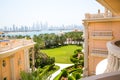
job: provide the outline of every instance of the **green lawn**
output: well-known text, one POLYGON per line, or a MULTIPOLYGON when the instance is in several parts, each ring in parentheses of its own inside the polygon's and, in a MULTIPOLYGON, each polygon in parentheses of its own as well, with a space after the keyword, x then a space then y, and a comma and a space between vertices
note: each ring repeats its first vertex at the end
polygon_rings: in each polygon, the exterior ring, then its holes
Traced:
POLYGON ((56 57, 55 58, 56 63, 71 63, 70 58, 70 56, 75 52, 73 51, 80 48, 80 46, 72 45, 67 45, 69 46, 58 47, 60 48, 49 49, 41 50, 41 52, 45 53, 50 56, 52 57, 56 57))

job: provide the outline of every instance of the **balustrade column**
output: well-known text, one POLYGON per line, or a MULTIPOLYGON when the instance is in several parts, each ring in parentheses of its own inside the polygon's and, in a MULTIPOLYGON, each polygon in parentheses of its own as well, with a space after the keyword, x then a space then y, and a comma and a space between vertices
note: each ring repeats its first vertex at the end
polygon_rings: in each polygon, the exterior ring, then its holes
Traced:
POLYGON ((85 37, 84 44, 85 44, 84 49, 84 68, 83 75, 84 77, 88 76, 88 23, 84 22, 83 24, 85 29, 84 33, 85 37))
POLYGON ((34 56, 35 58, 34 53, 34 48, 32 48, 32 71, 36 70, 35 69, 35 61, 34 56))
POLYGON ((114 67, 114 71, 117 71, 118 69, 118 65, 119 67, 118 63, 118 59, 115 55, 115 62, 114 67))
POLYGON ((118 71, 120 71, 120 58, 118 58, 118 71))

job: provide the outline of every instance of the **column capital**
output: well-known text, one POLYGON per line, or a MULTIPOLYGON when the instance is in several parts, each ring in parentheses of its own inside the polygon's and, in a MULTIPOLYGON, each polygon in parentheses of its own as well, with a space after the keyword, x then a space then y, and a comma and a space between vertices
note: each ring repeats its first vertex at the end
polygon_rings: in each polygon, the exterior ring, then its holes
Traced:
POLYGON ((85 20, 82 24, 85 26, 83 27, 88 27, 89 26, 89 22, 85 22, 85 20))

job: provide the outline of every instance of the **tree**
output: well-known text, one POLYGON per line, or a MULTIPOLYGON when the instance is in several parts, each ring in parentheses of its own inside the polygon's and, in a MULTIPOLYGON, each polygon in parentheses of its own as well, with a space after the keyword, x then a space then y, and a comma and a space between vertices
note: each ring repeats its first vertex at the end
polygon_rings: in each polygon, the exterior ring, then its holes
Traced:
POLYGON ((55 62, 55 58, 53 57, 51 57, 44 53, 38 52, 38 54, 35 59, 35 66, 36 68, 41 67, 45 67, 43 66, 54 64, 55 62))
POLYGON ((60 41, 60 45, 64 45, 65 40, 66 42, 66 37, 63 35, 62 35, 58 38, 60 39, 59 43, 60 41))

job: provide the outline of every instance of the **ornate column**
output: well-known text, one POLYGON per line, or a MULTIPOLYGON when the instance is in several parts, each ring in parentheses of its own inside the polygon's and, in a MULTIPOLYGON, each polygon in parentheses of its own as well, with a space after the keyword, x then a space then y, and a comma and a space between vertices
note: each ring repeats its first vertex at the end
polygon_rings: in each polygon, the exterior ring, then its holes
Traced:
POLYGON ((24 50, 24 54, 25 66, 25 71, 28 72, 30 71, 30 67, 29 56, 29 49, 27 48, 25 49, 24 50))
POLYGON ((32 71, 36 70, 35 69, 35 62, 34 59, 35 61, 34 57, 35 59, 34 52, 34 48, 32 48, 32 71))
POLYGON ((14 56, 13 54, 11 57, 10 55, 10 61, 11 73, 11 80, 16 80, 15 71, 15 64, 14 59, 15 61, 14 56))
POLYGON ((84 68, 83 75, 84 77, 88 76, 88 23, 84 21, 83 26, 84 24, 84 34, 85 38, 84 43, 84 68))
POLYGON ((108 53, 108 62, 107 67, 105 72, 111 72, 120 71, 120 47, 119 47, 114 43, 117 41, 112 41, 107 43, 108 53))

